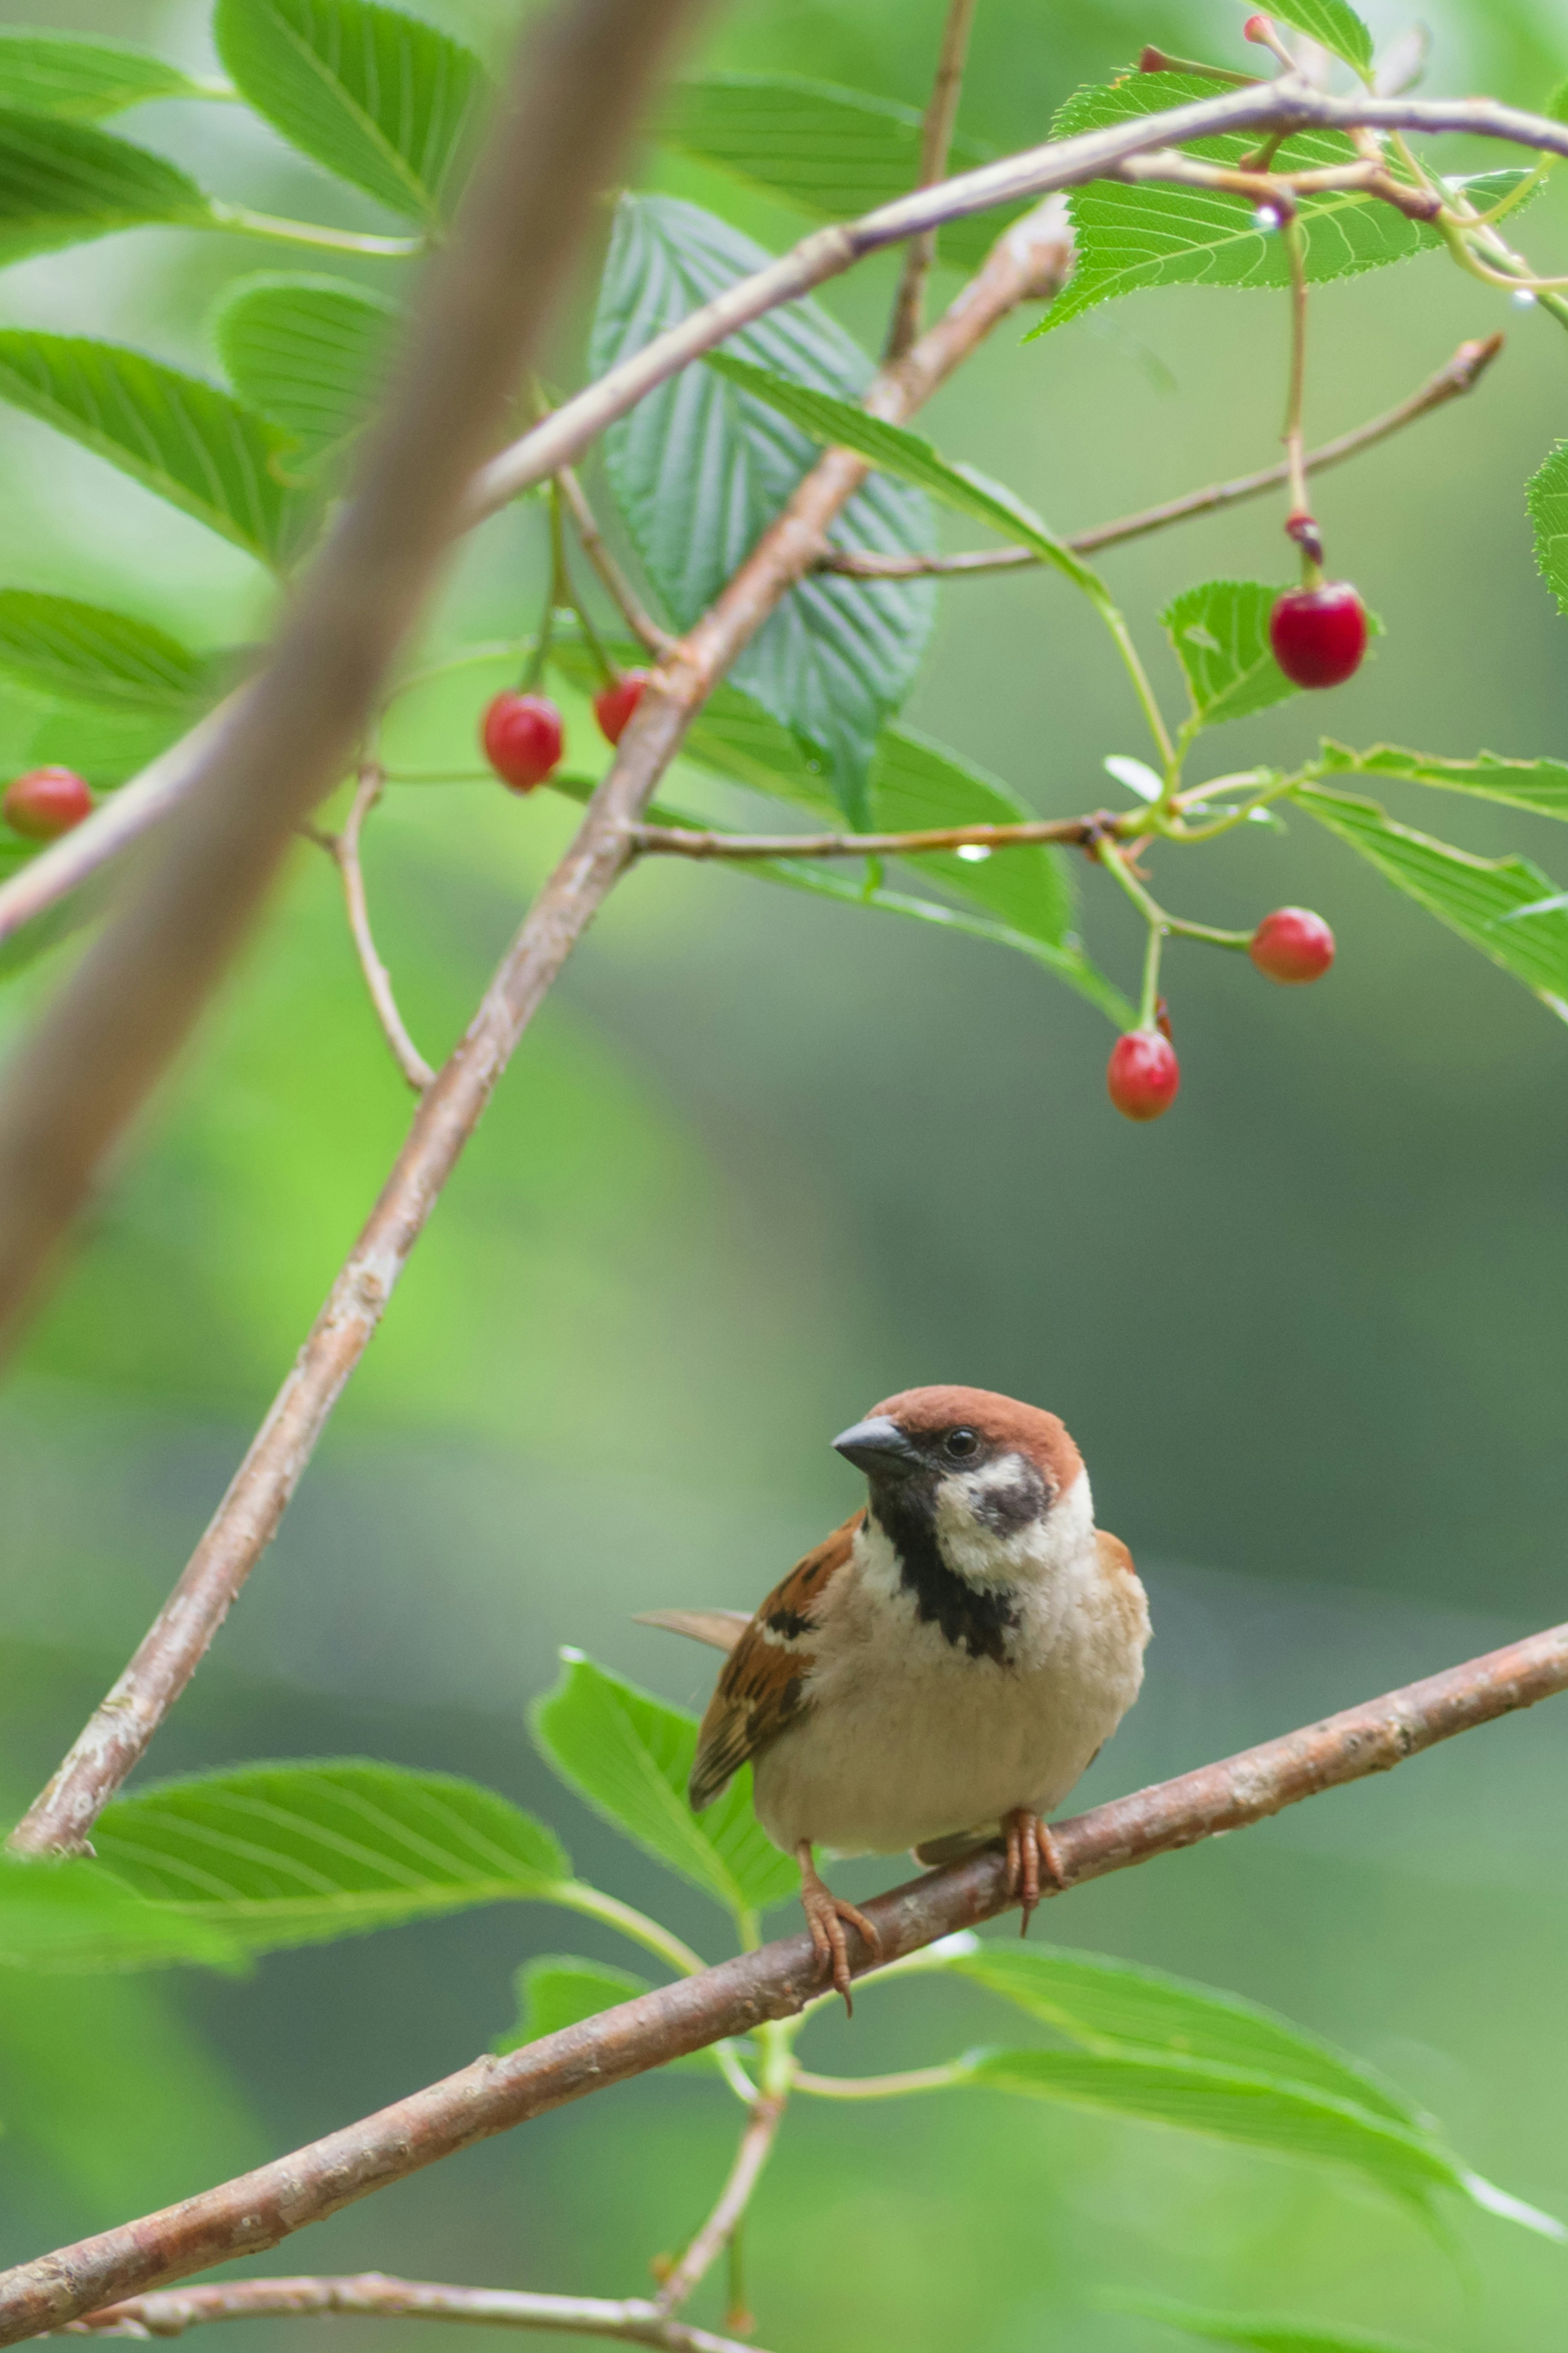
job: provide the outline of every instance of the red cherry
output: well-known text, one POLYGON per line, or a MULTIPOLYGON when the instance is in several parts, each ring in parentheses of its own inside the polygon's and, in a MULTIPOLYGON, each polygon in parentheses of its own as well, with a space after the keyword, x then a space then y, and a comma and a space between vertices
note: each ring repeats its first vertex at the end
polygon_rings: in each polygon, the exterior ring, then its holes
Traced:
POLYGON ((1254 14, 1245 21, 1242 30, 1244 38, 1251 43, 1268 44, 1272 27, 1267 15, 1254 14))
POLYGON ((59 838, 82 821, 95 807, 92 792, 83 778, 65 766, 48 765, 25 773, 12 783, 0 801, 0 813, 16 832, 34 840, 47 841, 59 838))
POLYGON ((547 778, 562 759, 563 728, 559 709, 545 696, 507 691, 496 696, 486 709, 480 735, 486 756, 500 777, 512 791, 527 792, 547 778))
POLYGON ((638 704, 650 676, 647 670, 637 669, 620 674, 595 698, 593 708, 601 732, 612 745, 618 744, 638 704))
POLYGON ((1282 984, 1304 984, 1317 979, 1331 966, 1335 953, 1335 938, 1328 923, 1311 910, 1288 906, 1269 913, 1258 926, 1247 951, 1259 972, 1282 984))
POLYGON ((1364 654, 1368 632, 1366 611, 1356 589, 1346 582, 1329 582, 1314 587, 1283 592, 1273 605, 1269 623, 1270 643, 1280 670, 1298 686, 1309 689, 1331 688, 1343 682, 1355 672, 1364 654))
POLYGON ((1156 1032, 1139 1030, 1121 1036, 1112 1050, 1107 1071, 1108 1091, 1115 1107, 1131 1120, 1145 1122, 1160 1117, 1173 1103, 1180 1085, 1179 1062, 1170 1040, 1156 1032))

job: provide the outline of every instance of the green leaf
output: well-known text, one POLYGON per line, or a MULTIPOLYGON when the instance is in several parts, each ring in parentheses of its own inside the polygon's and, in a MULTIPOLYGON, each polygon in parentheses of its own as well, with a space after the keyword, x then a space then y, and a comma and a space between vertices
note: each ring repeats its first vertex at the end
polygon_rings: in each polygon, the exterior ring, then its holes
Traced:
POLYGON ((1374 802, 1306 784, 1292 792, 1294 801, 1380 871, 1390 883, 1525 984, 1559 1018, 1568 1021, 1568 906, 1560 903, 1545 913, 1525 913, 1543 900, 1562 896, 1549 876, 1523 857, 1487 860, 1397 824, 1374 802))
MULTIPOLYGON (((772 408, 703 367, 690 367, 646 398, 606 436, 611 485, 639 557, 679 628, 690 627, 741 564, 815 461, 815 444, 772 408)), ((734 667, 734 680, 824 758, 840 806, 855 823, 866 818, 868 769, 879 728, 911 686, 935 611, 927 581, 863 583, 816 574, 793 588, 734 667)), ((596 376, 771 258, 763 249, 702 209, 670 197, 626 197, 618 209, 592 337, 590 366, 596 376)), ((803 300, 752 324, 732 339, 734 348, 773 375, 853 397, 870 378, 871 363, 818 305, 803 300)), ((848 504, 830 535, 837 544, 906 553, 930 548, 933 531, 925 500, 903 485, 873 479, 848 504)))
MULTIPOLYGON (((658 128, 662 142, 824 220, 853 219, 906 194, 919 184, 923 128, 921 111, 886 99, 797 75, 729 71, 679 82, 668 93, 658 128)), ((1016 205, 950 225, 939 233, 941 257, 968 269, 979 266, 1005 222, 1024 208, 1016 205)), ((992 160, 992 152, 955 136, 949 150, 949 174, 963 173, 992 160)))
POLYGON ((490 2047, 502 2054, 593 2017, 652 1989, 649 1980, 616 1968, 568 1956, 549 1955, 534 1957, 517 1971, 514 1978, 519 2006, 517 2023, 490 2047))
MULTIPOLYGON (((1147 287, 1188 284, 1232 288, 1284 288, 1290 280, 1285 240, 1258 226, 1251 199, 1226 191, 1099 181, 1070 192, 1069 202, 1078 249, 1074 275, 1033 333, 1046 332, 1102 301, 1147 287)), ((1308 280, 1318 283, 1360 273, 1437 247, 1441 239, 1428 223, 1412 221, 1394 206, 1353 191, 1333 191, 1302 198, 1299 212, 1308 280)), ((1053 134, 1063 139, 1221 93, 1226 85, 1192 74, 1135 73, 1113 84, 1085 89, 1069 100, 1057 119, 1053 134)), ((1338 132, 1309 132, 1294 134, 1280 150, 1279 168, 1318 168, 1353 160, 1351 143, 1338 132)), ((1184 152, 1226 164, 1237 165, 1258 142, 1244 134, 1194 142, 1184 152)), ((1515 188, 1529 174, 1512 167, 1464 184, 1482 207, 1515 188)))
POLYGON ((1369 28, 1344 0, 1271 0, 1268 14, 1278 21, 1308 36, 1364 78, 1370 75, 1373 59, 1373 40, 1369 28))
POLYGON ((561 1652, 563 1672, 552 1690, 535 1704, 531 1720, 537 1744, 555 1770, 595 1810, 648 1852, 735 1913, 762 1909, 786 1901, 799 1891, 798 1868, 766 1840, 752 1810, 751 1768, 743 1767, 723 1796, 699 1819, 690 1810, 686 1790, 696 1752, 697 1718, 653 1697, 571 1650, 561 1652))
POLYGON ((213 214, 209 200, 186 174, 160 156, 90 126, 16 108, 0 107, 0 265, 147 223, 212 227, 213 214))
POLYGON ((1231 1995, 1121 1960, 1071 1949, 986 1943, 945 1963, 948 1970, 980 1984, 1090 2049, 1159 2053, 1265 2075, 1352 2103, 1411 2128, 1426 2129, 1429 2120, 1396 2089, 1351 2057, 1268 2010, 1231 1995))
MULTIPOLYGON (((909 832, 953 826, 1027 822, 1037 814, 998 780, 914 731, 889 726, 880 735, 871 774, 871 803, 876 827, 881 830, 909 832)), ((1073 896, 1065 862, 1047 844, 998 849, 980 860, 955 851, 917 853, 901 861, 1000 917, 1011 929, 1058 947, 1065 943, 1073 920, 1073 896)))
POLYGON ((285 444, 278 429, 220 388, 121 345, 20 329, 0 330, 0 398, 44 420, 268 565, 279 567, 295 549, 310 510, 279 478, 277 465, 285 444))
POLYGON ((129 780, 187 730, 192 719, 191 708, 63 702, 38 706, 37 723, 26 754, 26 765, 62 765, 72 768, 95 788, 112 788, 129 780))
POLYGON ((1523 760, 1481 752, 1471 760, 1449 760, 1381 744, 1360 753, 1324 738, 1320 749, 1330 772, 1402 777, 1430 786, 1463 792, 1552 818, 1568 820, 1568 764, 1550 759, 1523 760))
POLYGON ((1559 443, 1527 484, 1527 502, 1533 527, 1534 551, 1539 571, 1556 599, 1560 611, 1568 612, 1568 443, 1559 443))
POLYGON ((254 1952, 314 1943, 494 1902, 547 1899, 570 1874, 570 1862, 551 1832, 501 1796, 468 1780, 356 1759, 247 1767, 160 1784, 106 1807, 93 1833, 101 1861, 138 1894, 220 1928, 254 1952))
POLYGON ((472 52, 424 22, 366 0, 216 0, 213 31, 221 59, 246 100, 290 142, 329 170, 354 183, 394 213, 436 227, 450 216, 490 90, 484 69, 472 52))
POLYGON ((949 464, 924 438, 903 427, 871 417, 858 405, 745 362, 727 351, 706 354, 706 364, 751 396, 767 403, 822 446, 846 446, 869 459, 879 470, 940 498, 944 503, 983 522, 1010 539, 1019 539, 1091 595, 1100 593, 1098 579, 1020 500, 999 484, 968 468, 949 464))
POLYGON ((89 1860, 29 1860, 0 1854, 0 1965, 58 1971, 91 1971, 151 1968, 191 1960, 230 1969, 243 1962, 243 1949, 216 1925, 174 1914, 146 1901, 121 1883, 101 1862, 89 1860))
POLYGON ((1257 582, 1220 580, 1198 585, 1175 598, 1160 617, 1185 674, 1194 718, 1205 727, 1247 716, 1299 692, 1273 657, 1268 633, 1268 617, 1279 588, 1257 582))
POLYGON ((222 86, 195 80, 164 60, 125 44, 10 27, 0 30, 0 107, 18 109, 75 121, 91 122, 150 100, 221 96, 222 86))
POLYGON ((186 711, 202 700, 208 681, 207 665, 167 633, 135 617, 62 596, 16 589, 0 590, 0 673, 42 695, 79 699, 134 710, 186 711))
POLYGON ((213 320, 215 341, 226 372, 242 396, 290 439, 298 464, 310 467, 336 452, 372 416, 386 375, 392 340, 400 313, 396 303, 352 284, 319 276, 269 275, 243 280, 227 294, 213 320))
POLYGON ((1249 2353, 1413 2353, 1408 2344, 1362 2333, 1326 2328, 1315 2323, 1268 2315, 1233 2315, 1206 2311, 1163 2299, 1120 2293, 1098 2299, 1112 2308, 1147 2317, 1214 2342, 1249 2348, 1249 2353))

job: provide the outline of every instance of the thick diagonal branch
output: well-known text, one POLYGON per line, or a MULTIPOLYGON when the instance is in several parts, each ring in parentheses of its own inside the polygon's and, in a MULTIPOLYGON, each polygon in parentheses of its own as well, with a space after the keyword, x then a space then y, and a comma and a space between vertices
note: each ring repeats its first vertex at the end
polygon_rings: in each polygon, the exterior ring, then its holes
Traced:
MULTIPOLYGON (((189 1678, 278 1525, 340 1393, 369 1343, 400 1273, 515 1047, 571 951, 633 854, 633 829, 704 698, 790 588, 815 566, 832 521, 866 476, 866 462, 841 449, 823 458, 696 629, 658 665, 573 844, 535 902, 459 1045, 427 1091, 384 1191, 235 1479, 158 1620, 43 1793, 12 1835, 13 1849, 26 1853, 80 1850, 99 1811, 130 1771, 189 1678)), ((878 378, 866 401, 872 412, 895 420, 911 412, 1012 309, 1027 297, 1046 295, 1064 279, 1070 253, 1059 208, 1047 206, 1007 231, 980 274, 907 357, 878 378)))
MULTIPOLYGON (((0 2278, 0 2346, 15 2343, 223 2261, 265 2251, 302 2227, 484 2138, 724 2038, 796 2013, 820 1992, 821 1966, 809 1937, 799 1934, 647 1994, 501 2057, 483 2056, 455 2074, 277 2161, 174 2206, 16 2267, 0 2278)), ((1256 1747, 1052 1826, 1065 1888, 1268 1818, 1289 1805, 1399 1764, 1441 1741, 1568 1689, 1567 1623, 1256 1747)), ((888 1962, 1010 1908, 1005 1856, 990 1852, 905 1885, 867 1905, 888 1962)))

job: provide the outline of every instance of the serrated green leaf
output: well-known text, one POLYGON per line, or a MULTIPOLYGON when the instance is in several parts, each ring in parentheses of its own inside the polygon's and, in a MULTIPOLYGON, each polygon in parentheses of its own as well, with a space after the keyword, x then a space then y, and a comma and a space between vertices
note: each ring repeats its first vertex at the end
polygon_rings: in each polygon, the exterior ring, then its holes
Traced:
POLYGON ((277 468, 287 445, 277 428, 219 387, 120 345, 20 329, 0 330, 0 398, 53 426, 270 566, 279 567, 295 550, 310 510, 279 478, 277 468))
POLYGON ((144 1968, 190 1961, 232 1969, 243 1962, 243 1948, 216 1925, 177 1915, 146 1901, 122 1883, 100 1860, 34 1860, 0 1854, 0 1966, 73 1972, 144 1968))
POLYGON ((859 406, 744 361, 729 351, 707 353, 706 364, 750 396, 765 402, 824 447, 844 446, 867 458, 882 472, 934 495, 949 506, 978 519, 1010 539, 1021 539, 1046 561, 1091 594, 1100 592, 1097 577, 1015 494, 972 470, 946 462, 924 438, 903 427, 870 416, 859 406))
POLYGON ((1300 691, 1278 666, 1269 643, 1268 617, 1280 588, 1256 582, 1220 580, 1197 585, 1174 599, 1159 617, 1184 669, 1195 718, 1205 727, 1247 716, 1292 696, 1300 691))
POLYGON ((1429 2121, 1403 2094, 1350 2056, 1268 2010, 1234 1996, 1122 1960, 1071 1949, 986 1943, 972 1953, 957 1955, 944 1965, 951 1973, 968 1978, 1090 2049, 1139 2051, 1226 2066, 1329 2094, 1416 2130, 1429 2129, 1429 2121))
POLYGON ((1373 40, 1369 28, 1344 0, 1271 0, 1268 14, 1281 23, 1307 35, 1364 78, 1370 74, 1373 58, 1373 40))
MULTIPOLYGON (((1258 227, 1251 199, 1225 191, 1100 181, 1070 192, 1077 255, 1073 276, 1033 333, 1046 332, 1105 301, 1148 287, 1189 284, 1232 288, 1283 288, 1289 283, 1289 258, 1283 238, 1258 227)), ((1351 190, 1303 196, 1298 213, 1308 280, 1316 284, 1360 273, 1438 247, 1438 232, 1385 203, 1351 190)), ((1059 112, 1053 132, 1063 139, 1221 93, 1225 85, 1194 75, 1135 73, 1113 84, 1080 90, 1059 112)), ((1353 160, 1351 143, 1338 132, 1307 132, 1292 135, 1280 150, 1279 168, 1317 169, 1353 160)), ((1226 136, 1191 142, 1185 153, 1234 166, 1257 146, 1255 137, 1226 136)), ((1529 174, 1512 167, 1464 184, 1482 208, 1515 188, 1529 174)))
MULTIPOLYGON (((919 183, 923 131, 921 113, 896 101, 797 75, 730 71, 677 82, 667 94, 657 131, 662 142, 822 219, 849 220, 906 194, 919 183)), ((1025 207, 1016 205, 944 227, 938 237, 942 258, 966 268, 978 267, 1005 224, 1025 207)), ((948 173, 960 174, 992 160, 992 153, 955 135, 949 151, 948 173)))
POLYGON ((81 700, 132 709, 187 712, 201 701, 207 687, 208 666, 169 634, 136 617, 62 596, 17 589, 0 590, 0 673, 43 696, 81 700))
POLYGON ((242 396, 289 438, 296 464, 310 467, 336 452, 372 416, 385 378, 399 309, 392 301, 343 281, 317 276, 270 275, 242 280, 226 297, 213 319, 214 338, 226 372, 242 396))
POLYGON ((450 216, 490 91, 483 68, 474 53, 422 21, 366 0, 217 0, 213 30, 221 59, 245 99, 293 144, 399 215, 436 227, 450 216))
POLYGON ((160 1784, 106 1807, 93 1833, 102 1862, 141 1895, 218 1927, 253 1952, 316 1943, 492 1902, 546 1899, 570 1874, 570 1862, 552 1832, 500 1795, 468 1780, 356 1759, 247 1767, 160 1784))
POLYGON ((698 1818, 688 1804, 687 1787, 696 1750, 697 1719, 638 1689, 574 1651, 562 1652, 563 1672, 553 1689, 536 1704, 531 1715, 535 1739, 550 1764, 591 1806, 651 1854, 735 1913, 764 1909, 798 1894, 798 1868, 768 1841, 753 1812, 750 1767, 738 1773, 722 1798, 698 1818))
POLYGON ((1560 611, 1568 612, 1568 443, 1559 443, 1527 484, 1527 501, 1533 529, 1534 551, 1538 568, 1555 598, 1560 611))
POLYGON ((1568 764, 1546 758, 1529 760, 1500 756, 1483 751, 1468 761, 1442 758, 1382 744, 1359 752, 1325 738, 1320 746, 1324 764, 1331 773, 1395 776, 1439 788, 1462 792, 1530 811, 1533 814, 1568 820, 1568 764))
POLYGON ((1413 2353, 1408 2343, 1324 2327, 1315 2323, 1270 2315, 1220 2314, 1159 2298, 1120 2293, 1098 2299, 1111 2308, 1147 2317, 1213 2342, 1249 2348, 1249 2353, 1413 2353))
MULTIPOLYGON (((640 559, 678 627, 689 628, 741 564, 815 461, 815 444, 773 409, 704 367, 690 367, 657 390, 609 430, 606 451, 613 491, 640 559)), ((867 773, 879 728, 912 684, 935 609, 929 582, 851 582, 816 574, 792 589, 734 667, 734 681, 823 756, 846 815, 862 824, 867 811, 867 773)), ((591 370, 597 376, 771 257, 703 209, 670 197, 626 197, 618 209, 591 342, 591 370)), ((732 339, 732 348, 773 374, 853 398, 870 378, 872 364, 818 305, 804 300, 752 324, 732 339)), ((847 505, 830 535, 837 543, 910 554, 931 545, 931 512, 923 498, 902 484, 874 478, 847 505)))
POLYGON ((1521 912, 1561 894, 1551 878, 1526 858, 1485 860, 1394 822, 1376 803, 1313 785, 1297 786, 1289 797, 1381 871, 1390 883, 1519 979, 1561 1018, 1568 1021, 1568 906, 1557 905, 1545 913, 1525 914, 1521 912))
POLYGON ((197 81, 163 59, 125 44, 14 27, 0 29, 0 106, 49 115, 60 120, 90 122, 153 99, 209 97, 221 94, 221 86, 197 81))
POLYGON ((198 227, 213 226, 211 203, 192 179, 161 156, 89 125, 14 107, 0 107, 0 265, 149 223, 198 227))

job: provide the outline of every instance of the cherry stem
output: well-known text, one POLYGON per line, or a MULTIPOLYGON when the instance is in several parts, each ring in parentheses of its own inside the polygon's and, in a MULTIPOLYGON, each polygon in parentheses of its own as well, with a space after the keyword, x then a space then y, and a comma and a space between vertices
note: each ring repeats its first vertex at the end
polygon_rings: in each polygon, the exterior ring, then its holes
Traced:
POLYGON ((1142 915, 1149 928, 1138 1022, 1139 1029, 1150 1031, 1156 1029, 1161 953, 1166 936, 1190 937, 1226 949, 1243 950, 1249 946, 1252 934, 1205 925, 1173 916, 1160 905, 1132 871, 1131 853, 1107 838, 1098 842, 1098 861, 1114 877, 1142 915))
POLYGON ((1315 536, 1309 542, 1304 530, 1291 533, 1291 525, 1310 526, 1302 427, 1308 298, 1304 248, 1300 220, 1293 215, 1280 224, 1290 270, 1291 300, 1290 355, 1283 440, 1288 460, 1290 512, 1286 528, 1301 544, 1303 584, 1314 587, 1321 577, 1321 564, 1313 550, 1315 536))

